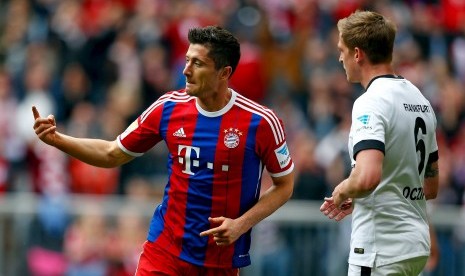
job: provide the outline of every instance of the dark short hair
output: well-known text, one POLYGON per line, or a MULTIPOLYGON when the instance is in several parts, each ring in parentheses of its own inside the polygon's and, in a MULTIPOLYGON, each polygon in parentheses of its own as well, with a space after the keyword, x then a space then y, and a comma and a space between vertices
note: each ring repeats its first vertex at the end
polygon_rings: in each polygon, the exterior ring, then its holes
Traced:
POLYGON ((240 52, 240 45, 236 37, 228 31, 218 26, 208 26, 206 27, 189 29, 188 38, 190 44, 199 44, 204 46, 209 49, 208 55, 214 62, 217 70, 230 65, 232 69, 231 77, 235 71, 239 61, 241 53, 240 52))
POLYGON ((357 47, 363 50, 366 54, 371 63, 376 64, 392 61, 393 49, 396 32, 396 27, 393 22, 378 13, 370 11, 356 11, 349 16, 338 21, 337 26, 343 41, 345 44, 351 51, 357 47))

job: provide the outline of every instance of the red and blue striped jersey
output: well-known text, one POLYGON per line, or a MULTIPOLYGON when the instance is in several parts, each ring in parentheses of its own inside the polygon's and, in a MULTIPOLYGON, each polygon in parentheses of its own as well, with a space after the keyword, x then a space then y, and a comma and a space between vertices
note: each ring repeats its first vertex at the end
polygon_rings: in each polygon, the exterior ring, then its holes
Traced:
POLYGON ((117 139, 122 150, 133 156, 139 156, 164 139, 169 151, 168 162, 168 181, 161 204, 156 208, 149 229, 148 240, 157 243, 163 248, 185 261, 199 266, 225 268, 236 268, 250 265, 249 253, 251 238, 251 230, 244 234, 233 245, 226 247, 218 247, 211 237, 199 237, 200 233, 218 225, 211 225, 207 217, 218 217, 222 216, 234 219, 240 216, 252 207, 259 199, 262 172, 265 166, 271 176, 282 176, 290 173, 294 167, 285 139, 285 134, 281 120, 271 110, 248 99, 232 90, 232 96, 228 104, 217 112, 207 112, 198 105, 195 98, 186 94, 183 90, 166 93, 155 102, 132 124, 117 139))

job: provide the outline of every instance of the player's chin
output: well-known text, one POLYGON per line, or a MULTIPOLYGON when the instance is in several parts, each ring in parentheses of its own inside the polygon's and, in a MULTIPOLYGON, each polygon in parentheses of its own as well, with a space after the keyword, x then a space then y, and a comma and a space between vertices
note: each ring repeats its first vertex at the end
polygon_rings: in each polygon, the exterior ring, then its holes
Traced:
POLYGON ((192 96, 196 94, 195 91, 195 89, 193 89, 192 85, 187 84, 185 88, 185 91, 187 94, 192 96))
POLYGON ((348 82, 353 82, 351 77, 350 74, 347 73, 347 70, 346 72, 346 78, 348 82))

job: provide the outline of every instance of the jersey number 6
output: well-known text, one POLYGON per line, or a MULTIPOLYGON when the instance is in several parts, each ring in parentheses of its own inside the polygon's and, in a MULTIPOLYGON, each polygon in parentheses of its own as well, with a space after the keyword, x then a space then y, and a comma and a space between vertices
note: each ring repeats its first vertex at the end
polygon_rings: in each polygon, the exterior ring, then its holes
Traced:
POLYGON ((426 127, 425 123, 423 119, 419 117, 417 117, 415 122, 414 133, 415 142, 416 146, 416 151, 418 152, 419 150, 420 154, 420 161, 418 165, 418 170, 419 174, 421 174, 423 170, 425 162, 426 150, 425 144, 423 140, 422 139, 418 139, 418 133, 420 129, 423 135, 427 134, 426 133, 426 127))

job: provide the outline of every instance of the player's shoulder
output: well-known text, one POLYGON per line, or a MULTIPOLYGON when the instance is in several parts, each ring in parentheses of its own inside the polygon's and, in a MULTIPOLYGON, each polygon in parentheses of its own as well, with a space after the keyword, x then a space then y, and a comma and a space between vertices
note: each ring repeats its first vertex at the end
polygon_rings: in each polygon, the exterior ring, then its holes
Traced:
POLYGON ((179 89, 181 90, 177 90, 169 91, 167 92, 163 95, 157 100, 158 102, 163 101, 168 101, 183 102, 191 100, 195 98, 191 96, 186 93, 185 89, 179 89))
POLYGON ((235 92, 236 96, 235 105, 246 111, 250 112, 262 117, 272 117, 277 118, 277 116, 274 111, 270 108, 266 106, 256 102, 244 96, 239 93, 235 92))
POLYGON ((273 110, 266 106, 258 103, 238 93, 236 93, 235 105, 245 111, 245 112, 249 112, 257 116, 261 117, 260 126, 263 126, 262 130, 266 133, 274 137, 275 144, 281 144, 285 139, 285 133, 283 125, 281 119, 277 116, 273 110))
POLYGON ((179 103, 185 103, 190 101, 194 98, 186 93, 184 89, 180 90, 176 90, 167 92, 161 96, 146 109, 142 114, 142 118, 144 118, 151 114, 152 114, 157 110, 160 112, 164 107, 166 103, 170 102, 179 103))
POLYGON ((371 82, 366 90, 357 100, 360 102, 369 102, 374 105, 380 105, 387 104, 389 105, 401 99, 406 97, 413 92, 417 92, 414 90, 418 90, 411 82, 404 78, 400 76, 396 77, 380 77, 371 82))
POLYGON ((168 102, 179 103, 185 103, 193 101, 195 99, 194 97, 187 94, 184 89, 180 90, 176 90, 167 92, 163 95, 158 98, 153 104, 152 106, 162 106, 166 103, 168 102))

